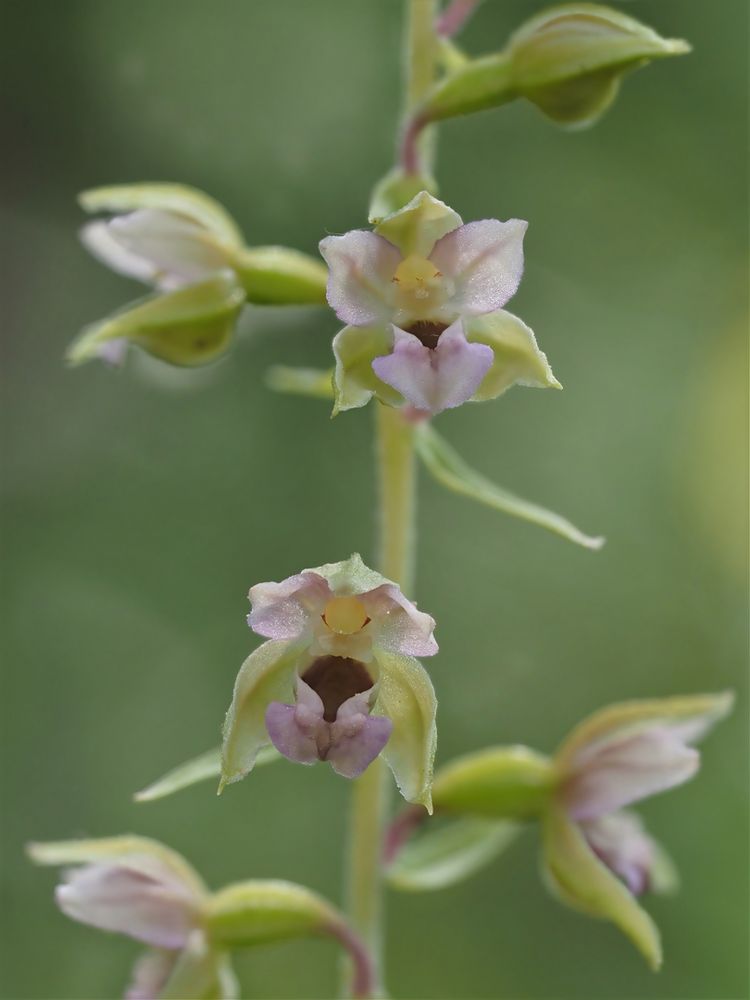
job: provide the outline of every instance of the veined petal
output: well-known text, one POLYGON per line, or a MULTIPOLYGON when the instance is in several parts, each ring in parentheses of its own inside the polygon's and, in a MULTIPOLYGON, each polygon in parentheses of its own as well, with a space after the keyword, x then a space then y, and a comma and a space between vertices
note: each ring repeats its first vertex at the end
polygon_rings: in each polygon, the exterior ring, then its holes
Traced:
POLYGON ((646 728, 668 728, 676 732, 684 742, 695 742, 732 710, 734 694, 728 691, 713 695, 709 694, 660 699, 629 701, 608 706, 595 712, 576 727, 563 742, 556 755, 556 765, 562 774, 570 773, 582 754, 588 754, 592 748, 600 747, 604 742, 632 735, 646 728))
POLYGON ((420 191, 408 204, 389 215, 375 227, 375 233, 383 237, 398 248, 404 258, 412 254, 428 258, 437 240, 462 225, 462 220, 458 213, 426 191, 420 191))
POLYGON ((480 315, 500 309, 517 291, 523 272, 523 240, 528 223, 514 218, 504 223, 493 218, 464 224, 441 238, 430 255, 430 259, 444 276, 452 282, 454 290, 449 303, 462 316, 480 315))
MULTIPOLYGON (((85 228, 82 234, 83 241, 94 254, 104 248, 104 255, 99 254, 102 261, 117 270, 118 259, 107 256, 111 244, 119 245, 128 255, 125 263, 128 267, 134 258, 147 262, 152 268, 145 280, 152 280, 163 289, 170 289, 201 280, 230 265, 230 251, 220 244, 214 235, 195 223, 172 213, 157 209, 143 209, 114 219, 107 223, 109 243, 92 241, 90 232, 87 240, 85 228)), ((140 276, 131 271, 125 270, 136 277, 140 276)))
POLYGON ((372 367, 378 377, 399 391, 410 404, 419 410, 435 414, 460 405, 473 397, 492 365, 494 356, 492 350, 483 344, 468 343, 460 319, 442 332, 435 348, 427 348, 413 335, 394 327, 394 346, 392 354, 374 359, 372 367))
POLYGON ((252 587, 248 595, 253 608, 248 617, 248 624, 258 634, 268 638, 289 640, 300 638, 309 626, 311 617, 320 615, 327 600, 332 594, 324 579, 313 570, 306 570, 279 582, 260 583, 252 587))
POLYGON ((377 376, 372 367, 372 362, 377 356, 389 352, 393 346, 393 334, 388 326, 373 326, 367 327, 347 326, 336 335, 333 342, 333 350, 336 362, 334 377, 334 416, 340 412, 366 405, 374 395, 384 403, 394 406, 401 402, 401 395, 377 376))
POLYGON ((221 791, 225 785, 239 780, 251 770, 261 747, 269 742, 265 720, 266 709, 274 701, 285 703, 292 701, 292 691, 295 669, 305 645, 279 640, 269 640, 253 652, 244 662, 237 676, 232 702, 226 716, 223 732, 221 791))
POLYGON ((329 266, 327 293, 328 303, 342 322, 358 327, 365 327, 387 321, 392 311, 392 279, 401 259, 399 251, 383 237, 367 230, 353 230, 343 235, 326 237, 319 244, 320 251, 329 266))
POLYGON ((620 811, 579 825, 587 841, 598 857, 617 875, 623 880, 633 895, 640 895, 647 891, 669 892, 676 884, 676 874, 662 849, 646 831, 640 817, 630 811, 620 811))
POLYGON ((375 654, 381 672, 375 711, 391 720, 394 727, 382 754, 393 773, 398 787, 406 800, 424 805, 432 813, 431 788, 437 733, 435 721, 437 702, 433 686, 428 674, 417 660, 411 657, 379 649, 375 654))
POLYGON ((217 201, 203 192, 185 185, 157 182, 106 186, 88 190, 80 194, 78 199, 82 208, 89 213, 106 212, 116 214, 144 209, 155 209, 176 214, 191 220, 217 236, 222 242, 237 248, 242 247, 244 241, 241 233, 231 217, 217 201))
POLYGON ((625 887, 596 856, 579 828, 568 819, 562 809, 552 807, 546 812, 543 823, 543 860, 549 886, 562 902, 589 915, 611 921, 629 937, 654 971, 661 966, 662 956, 659 932, 651 918, 625 887))
POLYGON ((438 651, 438 645, 434 637, 435 620, 427 613, 419 611, 415 604, 408 600, 394 583, 384 583, 362 596, 369 616, 377 625, 375 643, 395 652, 418 657, 435 655, 438 651))
POLYGON ((697 750, 688 746, 666 727, 652 727, 629 734, 604 740, 580 751, 572 764, 572 772, 565 782, 562 795, 571 817, 578 820, 591 820, 615 811, 624 806, 683 783, 691 778, 698 770, 700 758, 697 750))
POLYGON ((507 311, 499 310, 492 313, 466 320, 464 324, 467 339, 470 343, 485 344, 493 350, 494 359, 483 381, 473 396, 473 400, 482 401, 495 398, 515 384, 540 388, 562 388, 552 372, 545 354, 538 348, 533 332, 522 320, 507 311))

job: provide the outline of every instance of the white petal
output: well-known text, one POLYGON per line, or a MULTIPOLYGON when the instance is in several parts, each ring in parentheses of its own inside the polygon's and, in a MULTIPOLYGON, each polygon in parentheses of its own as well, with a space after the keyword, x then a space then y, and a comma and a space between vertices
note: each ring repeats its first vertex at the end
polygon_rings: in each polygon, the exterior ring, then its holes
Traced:
POLYGON ((392 280, 401 258, 399 251, 385 239, 371 232, 363 230, 353 230, 341 236, 328 236, 320 242, 320 251, 329 267, 327 298, 331 307, 343 322, 356 327, 365 326, 387 321, 393 310, 391 302, 393 291, 392 280))
POLYGON ((513 219, 506 222, 490 219, 467 223, 442 237, 436 244, 430 256, 432 263, 453 283, 454 292, 449 304, 462 316, 480 315, 500 309, 516 292, 523 273, 523 239, 527 226, 525 221, 513 219))

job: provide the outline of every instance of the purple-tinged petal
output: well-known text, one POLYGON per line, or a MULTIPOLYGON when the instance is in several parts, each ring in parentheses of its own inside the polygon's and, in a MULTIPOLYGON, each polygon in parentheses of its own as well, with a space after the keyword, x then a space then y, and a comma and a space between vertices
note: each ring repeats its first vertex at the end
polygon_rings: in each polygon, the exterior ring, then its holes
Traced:
POLYGON ((386 744, 393 728, 391 720, 384 717, 373 717, 369 716, 368 691, 352 696, 340 706, 336 720, 331 726, 331 744, 326 757, 338 774, 351 779, 358 777, 380 753, 386 744))
POLYGON ((175 951, 159 950, 149 950, 139 957, 132 970, 131 981, 124 995, 124 1000, 157 1000, 167 982, 174 968, 179 953, 175 951))
POLYGON ((418 610, 416 606, 404 596, 399 587, 391 583, 386 583, 362 596, 362 600, 373 623, 375 634, 374 642, 380 646, 395 652, 418 657, 435 655, 438 651, 438 645, 434 637, 435 620, 429 615, 418 610))
POLYGON ((392 354, 373 360, 372 368, 380 379, 398 390, 410 404, 418 409, 434 414, 461 405, 473 396, 493 362, 493 351, 485 345, 467 342, 461 323, 457 321, 441 333, 436 347, 432 349, 426 347, 413 335, 394 327, 394 348, 392 354))
POLYGON ((250 628, 261 636, 274 639, 296 639, 302 635, 315 617, 320 615, 331 593, 326 581, 316 573, 307 570, 279 582, 260 583, 252 587, 248 595, 253 608, 247 618, 250 628))
POLYGON ((298 699, 301 695, 301 687, 308 691, 310 704, 288 705, 273 701, 266 710, 265 717, 268 734, 273 744, 282 755, 293 761, 304 764, 312 764, 319 760, 319 731, 327 729, 327 725, 323 720, 323 704, 319 697, 301 680, 298 684, 298 699), (317 700, 319 708, 313 704, 313 699, 317 700))
POLYGON ((591 820, 615 811, 624 806, 683 783, 695 774, 699 766, 699 753, 694 749, 685 745, 680 738, 667 727, 654 727, 629 734, 623 734, 588 746, 578 754, 564 788, 564 799, 570 816, 577 820, 591 820))
POLYGON ((527 226, 525 221, 514 219, 505 222, 490 219, 467 223, 444 236, 438 241, 429 258, 446 278, 452 281, 454 289, 450 303, 460 315, 479 315, 500 309, 517 291, 523 272, 523 239, 527 226))
POLYGON ((112 340, 104 341, 97 347, 96 352, 98 357, 107 364, 113 367, 119 367, 124 363, 128 347, 128 341, 125 337, 120 337, 112 340))
POLYGON ((659 852, 656 842, 647 834, 639 817, 633 813, 622 811, 595 820, 582 823, 581 828, 591 848, 610 870, 621 877, 632 893, 637 896, 651 889, 652 874, 659 852))
POLYGON ((68 871, 66 881, 56 888, 55 899, 60 908, 69 917, 104 930, 123 933, 155 947, 174 949, 183 947, 198 919, 198 910, 194 893, 167 868, 149 857, 131 865, 125 860, 120 863, 97 863, 68 871))
POLYGON ((395 247, 382 237, 366 230, 353 230, 341 236, 328 236, 319 243, 320 251, 329 267, 327 298, 330 306, 344 323, 358 327, 387 322, 392 312, 393 276, 402 256, 395 247))

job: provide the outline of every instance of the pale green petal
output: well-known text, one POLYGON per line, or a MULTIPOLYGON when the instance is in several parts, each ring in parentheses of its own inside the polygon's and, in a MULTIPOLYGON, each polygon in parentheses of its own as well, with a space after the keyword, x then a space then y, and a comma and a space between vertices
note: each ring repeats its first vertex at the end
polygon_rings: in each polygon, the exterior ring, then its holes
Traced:
POLYGON ((399 249, 404 257, 414 254, 424 257, 428 257, 438 239, 462 225, 462 219, 454 210, 425 191, 421 191, 402 208, 387 216, 376 226, 374 231, 385 238, 399 249))
POLYGON ((273 365, 266 373, 265 381, 269 388, 277 392, 314 398, 330 400, 334 399, 333 378, 334 373, 332 369, 325 370, 278 365, 273 365))
POLYGON ((377 225, 383 222, 385 218, 402 208, 423 190, 427 191, 434 195, 437 195, 437 183, 434 177, 421 174, 406 173, 401 167, 395 167, 378 182, 373 191, 368 215, 369 221, 372 225, 377 225))
POLYGON ((662 956, 659 932, 651 918, 626 888, 594 854, 578 827, 570 821, 561 809, 551 807, 545 815, 543 823, 543 859, 549 886, 564 903, 586 914, 613 922, 629 937, 654 971, 661 966, 662 956))
POLYGON ((81 865, 137 857, 151 857, 174 872, 184 882, 200 895, 206 893, 205 885, 199 875, 181 855, 155 840, 133 835, 124 835, 110 838, 80 839, 56 842, 27 844, 27 854, 36 864, 58 866, 81 865))
POLYGON ((336 363, 334 378, 334 389, 335 401, 333 415, 343 411, 364 406, 374 395, 391 406, 403 402, 400 394, 378 378, 372 368, 372 359, 391 353, 393 346, 393 336, 388 327, 362 327, 346 326, 336 336, 332 344, 336 363))
MULTIPOLYGON (((195 784, 221 775, 221 747, 216 747, 176 767, 134 795, 134 800, 138 802, 156 801, 195 784)), ((272 745, 267 745, 259 751, 255 761, 255 767, 281 760, 281 756, 272 745)))
POLYGON ((519 824, 503 821, 492 821, 475 818, 453 820, 446 825, 435 828, 430 823, 425 832, 419 834, 400 851, 395 861, 387 870, 387 880, 394 888, 404 891, 426 891, 447 888, 468 878, 497 858, 515 839, 522 828, 519 824))
POLYGON ((201 931, 196 931, 191 937, 186 948, 180 953, 169 979, 159 994, 159 1000, 233 1000, 238 994, 235 990, 236 983, 228 958, 224 952, 216 950, 201 931))
POLYGON ((123 338, 134 343, 156 357, 179 366, 198 366, 212 361, 227 349, 232 338, 236 321, 245 299, 245 294, 228 271, 207 280, 169 293, 152 295, 114 314, 107 319, 84 330, 67 351, 67 360, 74 365, 98 357, 100 349, 109 342, 123 338))
POLYGON ((240 247, 243 243, 242 234, 231 217, 221 205, 208 195, 191 187, 177 184, 154 182, 108 186, 87 190, 79 195, 79 202, 84 210, 91 213, 106 212, 114 214, 144 209, 157 209, 173 212, 188 218, 216 234, 228 246, 240 247))
POLYGON ((458 758, 437 770, 433 784, 433 803, 437 810, 488 818, 525 819, 538 816, 546 807, 555 782, 555 773, 550 759, 524 746, 490 748, 458 758))
POLYGON ((515 384, 539 388, 562 388, 552 372, 545 354, 538 348, 533 332, 521 319, 504 310, 464 320, 467 341, 485 344, 491 348, 495 356, 493 364, 472 399, 478 401, 494 399, 515 384))
POLYGON ((556 755, 556 765, 561 772, 565 772, 573 757, 585 746, 648 726, 658 725, 687 727, 695 732, 686 736, 686 742, 693 742, 731 711, 734 701, 734 692, 728 691, 717 694, 706 694, 659 699, 631 701, 615 704, 599 710, 580 723, 569 735, 559 748, 556 755))
POLYGON ((326 900, 304 887, 290 882, 273 880, 256 880, 231 885, 214 894, 208 904, 207 923, 212 940, 225 948, 262 944, 322 932, 339 919, 337 913, 326 900))
POLYGON ((328 270, 321 261, 297 250, 279 246, 262 246, 240 249, 232 256, 232 264, 245 291, 248 301, 256 304, 287 305, 325 304, 328 270))
POLYGON ((399 789, 407 801, 422 804, 432 813, 431 786, 437 734, 435 721, 437 702, 433 686, 428 674, 417 660, 412 657, 376 648, 375 656, 380 669, 379 690, 373 713, 387 717, 393 722, 393 729, 382 755, 393 773, 399 789))
POLYGON ((587 536, 564 517, 534 503, 525 500, 496 485, 479 473, 469 467, 453 448, 446 443, 427 423, 417 427, 415 438, 416 450, 428 470, 436 480, 449 489, 494 509, 536 524, 588 549, 598 550, 605 543, 602 537, 587 536))
POLYGON ((271 640, 264 643, 245 660, 237 676, 232 702, 226 716, 223 732, 222 769, 219 793, 226 784, 240 780, 254 767, 260 748, 270 742, 265 726, 265 710, 272 701, 293 702, 293 684, 296 665, 303 647, 298 643, 279 640, 271 640))

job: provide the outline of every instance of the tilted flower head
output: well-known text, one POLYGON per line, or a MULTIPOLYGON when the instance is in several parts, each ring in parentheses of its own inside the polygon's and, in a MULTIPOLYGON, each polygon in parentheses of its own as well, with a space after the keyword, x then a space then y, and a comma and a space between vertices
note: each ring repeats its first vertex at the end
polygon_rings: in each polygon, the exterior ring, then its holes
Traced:
POLYGON ((563 900, 578 908, 615 922, 636 944, 654 968, 662 962, 658 931, 646 912, 637 905, 634 896, 648 890, 661 891, 669 887, 669 863, 659 846, 645 831, 640 820, 622 807, 686 782, 697 772, 701 757, 693 745, 730 710, 733 699, 730 693, 625 703, 604 708, 579 725, 564 742, 556 753, 557 791, 544 819, 544 861, 549 883, 563 900))
MULTIPOLYGON (((473 859, 488 860, 496 853, 495 837, 502 847, 508 838, 494 825, 537 818, 543 829, 543 869, 547 883, 559 899, 581 912, 613 922, 631 939, 654 969, 662 962, 658 929, 634 897, 646 891, 665 892, 676 886, 676 872, 662 848, 646 832, 640 818, 623 807, 684 782, 696 773, 701 759, 693 744, 730 710, 734 697, 726 693, 623 703, 604 708, 576 727, 551 759, 523 747, 493 747, 461 757, 441 768, 434 777, 433 800, 437 812, 466 821, 466 816, 489 824, 483 829, 466 828, 471 835, 469 853, 460 832, 439 845, 439 829, 431 842, 422 841, 398 868, 398 854, 425 815, 411 807, 395 820, 386 839, 388 861, 394 862, 393 881, 414 884, 414 859, 440 857, 442 871, 461 875, 476 868, 473 859)), ((443 873, 439 884, 448 884, 443 873)))
POLYGON ((435 695, 428 676, 415 657, 433 655, 438 648, 433 636, 434 620, 407 600, 396 585, 365 566, 357 554, 350 559, 304 571, 281 582, 255 585, 249 593, 252 609, 247 621, 255 632, 269 639, 242 664, 224 727, 222 784, 237 781, 252 769, 259 749, 270 741, 288 759, 307 764, 326 759, 339 774, 354 779, 382 752, 405 798, 429 805, 432 765, 435 749, 435 695))
POLYGON ((380 221, 373 231, 359 230, 321 240, 320 249, 329 267, 327 298, 339 318, 348 325, 334 339, 336 411, 363 406, 373 395, 390 406, 406 404, 425 414, 434 414, 472 400, 493 399, 515 383, 541 387, 560 387, 530 329, 519 319, 501 308, 516 293, 523 271, 522 243, 527 224, 515 219, 503 222, 492 218, 463 225, 460 215, 423 190, 402 208, 380 221))
POLYGON ((85 247, 112 270, 150 285, 159 293, 83 331, 67 354, 75 364, 96 357, 115 364, 121 362, 130 341, 162 360, 179 365, 200 365, 211 361, 227 349, 240 310, 245 301, 266 304, 301 304, 322 302, 326 268, 306 255, 283 247, 246 247, 240 230, 225 209, 207 194, 186 186, 166 183, 145 183, 98 188, 81 194, 80 203, 87 212, 108 212, 112 217, 95 219, 84 226, 80 236, 85 247))
POLYGON ((148 945, 149 949, 135 965, 131 983, 125 994, 126 1000, 155 1000, 159 998, 181 998, 185 1000, 201 1000, 206 997, 231 998, 237 995, 232 971, 225 951, 211 947, 206 934, 206 919, 210 896, 200 877, 182 857, 160 843, 145 838, 124 836, 111 838, 30 845, 31 858, 41 864, 68 866, 55 894, 56 903, 67 916, 100 929, 124 934, 148 945))

